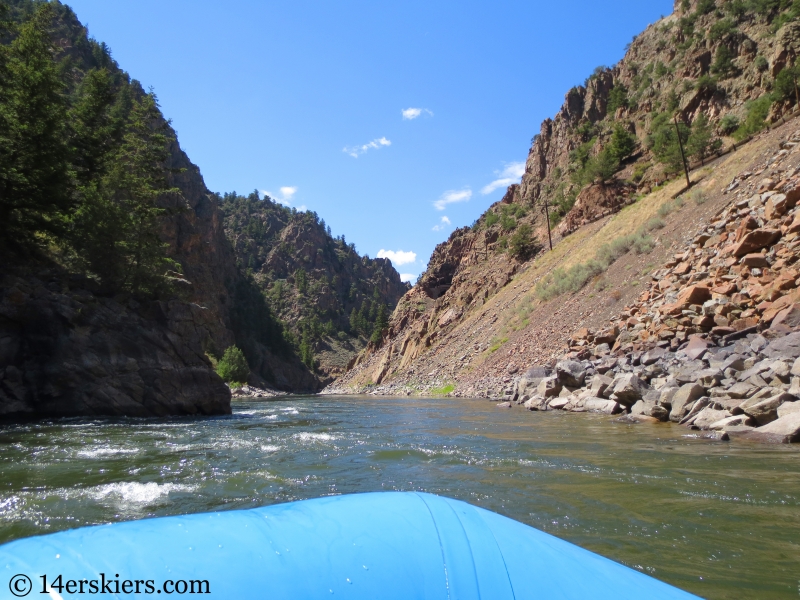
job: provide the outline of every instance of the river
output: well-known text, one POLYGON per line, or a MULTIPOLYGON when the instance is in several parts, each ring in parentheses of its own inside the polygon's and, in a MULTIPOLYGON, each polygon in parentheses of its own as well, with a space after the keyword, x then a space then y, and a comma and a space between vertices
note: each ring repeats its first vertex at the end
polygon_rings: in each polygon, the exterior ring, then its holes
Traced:
POLYGON ((129 419, 75 419, 0 426, 0 542, 85 525, 156 516, 251 507, 334 494, 386 490, 419 490, 458 498, 519 520, 707 598, 792 598, 800 594, 800 447, 708 442, 681 426, 616 424, 607 416, 555 412, 533 413, 520 409, 502 410, 487 401, 326 396, 234 403, 233 415, 219 418, 129 419))

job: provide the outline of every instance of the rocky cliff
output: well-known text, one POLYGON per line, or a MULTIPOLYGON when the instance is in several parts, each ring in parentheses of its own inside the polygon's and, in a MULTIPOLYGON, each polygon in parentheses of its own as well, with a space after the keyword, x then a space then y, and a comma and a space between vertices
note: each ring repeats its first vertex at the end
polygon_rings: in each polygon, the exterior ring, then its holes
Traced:
MULTIPOLYGON (((90 273, 76 266, 73 256, 53 244, 35 251, 3 255, 0 272, 0 418, 83 415, 116 415, 217 414, 230 412, 230 393, 212 367, 228 346, 236 345, 243 349, 251 370, 251 383, 291 391, 316 391, 330 370, 315 371, 313 361, 302 361, 298 347, 303 340, 291 338, 292 314, 278 305, 290 326, 284 328, 265 295, 266 284, 248 271, 249 255, 242 253, 242 235, 232 220, 227 231, 220 197, 207 189, 199 170, 173 140, 165 167, 169 185, 177 190, 160 198, 159 237, 179 269, 170 276, 174 290, 157 300, 128 293, 110 292, 90 273)), ((376 291, 390 312, 404 290, 395 271, 384 261, 367 261, 350 251, 342 267, 319 262, 316 249, 328 249, 332 242, 323 230, 321 239, 314 238, 308 250, 309 234, 319 237, 316 229, 309 230, 290 213, 278 241, 283 254, 274 251, 271 260, 297 255, 310 274, 312 288, 304 297, 309 306, 319 306, 319 314, 335 313, 341 327, 343 305, 334 310, 328 296, 352 293, 353 303, 376 291), (341 277, 332 290, 315 284, 322 274, 341 277)), ((73 97, 90 69, 103 68, 110 72, 115 88, 140 98, 145 92, 114 62, 106 46, 89 38, 85 27, 68 7, 55 1, 47 29, 68 97, 73 97)), ((29 0, 9 1, 7 17, 18 24, 31 19, 40 4, 29 0)), ((281 268, 266 270, 266 276, 291 280, 297 270, 291 258, 281 268)), ((336 357, 344 368, 351 356, 336 357)), ((348 337, 335 343, 351 344, 356 341, 348 337)), ((14 36, 8 33, 2 43, 8 44, 14 36)))
POLYGON ((375 329, 377 314, 382 306, 387 315, 393 311, 398 301, 409 288, 388 259, 361 257, 352 245, 347 244, 344 237, 333 238, 329 229, 315 212, 292 210, 254 192, 247 197, 227 193, 221 201, 226 233, 233 247, 240 268, 246 271, 285 327, 287 335, 303 351, 306 362, 322 385, 343 374, 347 365, 366 344, 375 329))
MULTIPOLYGON (((521 183, 514 186, 471 227, 459 229, 437 248, 417 285, 399 302, 382 345, 362 352, 354 368, 328 391, 382 390, 386 393, 441 393, 498 397, 519 370, 556 358, 577 324, 590 323, 602 329, 617 303, 630 300, 641 275, 620 270, 622 265, 643 270, 679 240, 661 229, 660 206, 681 192, 680 168, 663 144, 678 126, 683 142, 710 123, 702 150, 687 148, 694 178, 718 179, 711 165, 727 164, 723 176, 733 177, 745 147, 766 142, 746 142, 769 122, 779 123, 794 110, 795 98, 780 94, 782 73, 796 55, 798 16, 794 8, 780 3, 715 2, 703 0, 677 2, 674 13, 653 24, 632 41, 623 59, 614 67, 598 67, 585 83, 568 91, 562 109, 554 118, 545 120, 532 142, 521 183), (735 149, 732 155, 714 162, 716 152, 735 149)), ((684 228, 708 216, 699 204, 682 215, 684 228)))

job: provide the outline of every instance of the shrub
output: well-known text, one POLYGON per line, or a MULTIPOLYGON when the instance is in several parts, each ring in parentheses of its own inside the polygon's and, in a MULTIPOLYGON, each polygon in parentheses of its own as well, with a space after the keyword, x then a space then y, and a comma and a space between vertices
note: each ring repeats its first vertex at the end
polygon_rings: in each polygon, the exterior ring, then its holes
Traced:
POLYGON ((789 100, 794 101, 797 99, 797 93, 798 77, 800 74, 800 61, 793 66, 788 65, 782 70, 777 75, 774 82, 773 95, 773 99, 777 101, 789 100))
POLYGON ((707 14, 711 12, 715 9, 715 0, 699 0, 697 4, 696 11, 696 15, 703 15, 707 14))
MULTIPOLYGON (((721 76, 724 78, 732 76, 737 71, 733 61, 736 55, 731 49, 724 45, 721 45, 717 51, 714 62, 711 66, 711 72, 721 76)), ((714 82, 714 89, 716 89, 716 82, 714 82)))
POLYGON ((736 131, 740 125, 740 121, 736 116, 732 114, 728 114, 721 119, 719 123, 719 128, 720 132, 724 135, 729 135, 736 131))
POLYGON ((654 217, 646 222, 645 227, 647 231, 652 231, 658 229, 664 228, 666 224, 664 220, 658 217, 654 217))
POLYGON ((709 29, 708 36, 711 41, 717 41, 727 36, 735 30, 735 24, 732 18, 725 18, 714 23, 709 29))
POLYGON ((645 173, 651 166, 650 161, 645 163, 639 163, 635 165, 631 178, 631 182, 635 183, 639 183, 643 178, 645 173))
POLYGON ((698 91, 710 94, 715 92, 717 89, 717 80, 713 76, 707 75, 702 75, 697 81, 695 86, 698 91))
POLYGON ((486 217, 486 218, 485 222, 487 227, 490 227, 494 225, 500 221, 500 216, 493 212, 489 212, 486 217))
POLYGON ((762 130, 767 126, 766 119, 772 103, 771 97, 766 94, 758 99, 747 103, 746 108, 746 116, 744 121, 734 133, 733 136, 738 142, 762 130))
POLYGON ((621 84, 617 84, 610 92, 607 107, 607 114, 614 114, 618 108, 623 108, 628 107, 628 92, 625 86, 621 84))
POLYGON ((704 204, 708 199, 704 191, 700 189, 695 189, 687 194, 688 198, 694 202, 695 204, 700 205, 704 204))
POLYGON ((516 227, 517 223, 513 216, 507 214, 503 214, 500 221, 502 230, 504 231, 508 231, 512 230, 516 227))
POLYGON ((509 244, 509 253, 514 257, 523 261, 528 259, 536 253, 538 246, 537 240, 533 235, 531 227, 526 223, 522 223, 511 237, 509 244))
POLYGON ((243 353, 237 346, 230 346, 224 353, 222 359, 218 362, 216 370, 217 373, 226 383, 246 381, 250 372, 249 366, 243 353))
POLYGON ((754 61, 755 66, 758 71, 763 72, 767 70, 769 65, 767 59, 761 55, 757 55, 754 61))

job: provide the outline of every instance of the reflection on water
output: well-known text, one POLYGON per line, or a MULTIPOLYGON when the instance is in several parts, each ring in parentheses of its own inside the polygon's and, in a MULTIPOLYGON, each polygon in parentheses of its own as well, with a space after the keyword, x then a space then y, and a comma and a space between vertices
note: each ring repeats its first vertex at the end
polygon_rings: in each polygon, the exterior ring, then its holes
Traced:
POLYGON ((384 490, 420 490, 458 498, 515 518, 708 598, 796 598, 800 590, 800 448, 717 443, 695 437, 684 427, 618 424, 603 416, 499 410, 484 401, 313 397, 238 404, 231 417, 157 420, 84 419, 0 426, 0 541, 90 524, 165 515, 249 507, 334 494, 384 490))

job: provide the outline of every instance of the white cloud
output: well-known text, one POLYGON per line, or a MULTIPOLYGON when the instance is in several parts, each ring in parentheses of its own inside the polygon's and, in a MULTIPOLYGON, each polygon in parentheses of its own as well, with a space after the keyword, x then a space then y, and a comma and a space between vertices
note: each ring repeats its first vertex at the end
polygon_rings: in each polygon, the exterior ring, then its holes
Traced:
POLYGON ((451 223, 450 219, 446 216, 442 216, 440 224, 437 225, 432 228, 433 231, 439 231, 445 229, 447 225, 450 225, 451 223))
POLYGON ((438 210, 445 210, 446 206, 450 204, 468 201, 472 195, 472 191, 468 188, 463 190, 451 190, 444 193, 439 199, 434 202, 434 207, 438 210))
POLYGON ((495 173, 500 176, 480 190, 483 195, 489 194, 499 188, 503 188, 519 182, 525 171, 525 162, 515 162, 507 164, 504 170, 499 173, 495 173))
POLYGON ((290 201, 292 197, 297 191, 297 187, 291 186, 280 187, 280 192, 285 200, 290 201))
POLYGON ((403 120, 412 120, 417 118, 424 113, 432 117, 433 113, 431 110, 423 108, 412 108, 402 109, 402 114, 403 120))
POLYGON ((343 147, 343 152, 355 158, 362 154, 363 154, 372 149, 379 149, 382 147, 391 145, 391 141, 384 137, 378 138, 360 146, 348 147, 343 147))
POLYGON ((295 195, 298 189, 296 186, 284 186, 279 189, 279 193, 275 194, 267 190, 259 190, 262 196, 268 196, 276 202, 290 207, 292 197, 295 195))
POLYGON ((406 274, 400 274, 401 281, 404 282, 410 282, 416 279, 418 275, 404 273, 406 274))
POLYGON ((386 258, 390 259, 394 266, 398 266, 412 263, 416 261, 416 253, 409 251, 401 251, 403 250, 394 251, 381 249, 376 256, 379 258, 386 258))

